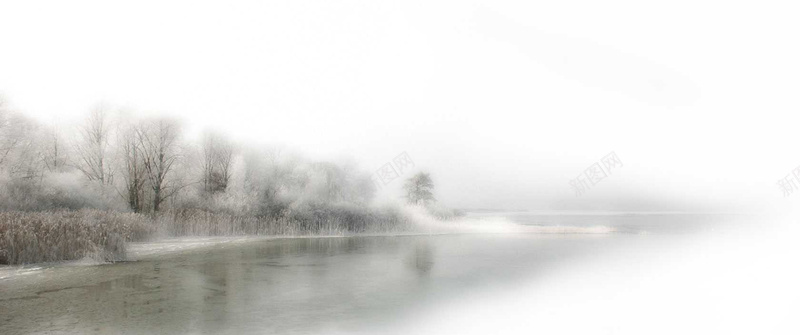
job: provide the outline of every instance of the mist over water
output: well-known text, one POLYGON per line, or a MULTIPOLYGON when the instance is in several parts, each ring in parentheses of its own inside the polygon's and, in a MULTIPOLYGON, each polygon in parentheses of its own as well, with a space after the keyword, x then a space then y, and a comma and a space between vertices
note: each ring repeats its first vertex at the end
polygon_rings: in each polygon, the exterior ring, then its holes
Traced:
POLYGON ((800 76, 799 3, 782 0, 743 2, 704 0, 659 2, 470 0, 396 1, 198 1, 0 1, 0 334, 496 334, 800 334, 800 272, 796 269, 800 231, 800 157, 797 146, 800 76))

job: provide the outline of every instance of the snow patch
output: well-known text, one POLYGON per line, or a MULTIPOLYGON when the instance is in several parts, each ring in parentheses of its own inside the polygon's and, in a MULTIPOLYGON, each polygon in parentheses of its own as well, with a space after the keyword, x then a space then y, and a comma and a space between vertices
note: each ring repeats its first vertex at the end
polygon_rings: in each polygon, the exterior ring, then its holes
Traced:
POLYGON ((431 233, 528 233, 551 234, 606 234, 615 232, 615 228, 604 226, 579 227, 571 226, 541 226, 521 225, 513 222, 505 217, 499 216, 467 216, 449 220, 440 220, 435 218, 428 214, 424 207, 418 206, 406 206, 405 211, 416 225, 424 232, 431 233))

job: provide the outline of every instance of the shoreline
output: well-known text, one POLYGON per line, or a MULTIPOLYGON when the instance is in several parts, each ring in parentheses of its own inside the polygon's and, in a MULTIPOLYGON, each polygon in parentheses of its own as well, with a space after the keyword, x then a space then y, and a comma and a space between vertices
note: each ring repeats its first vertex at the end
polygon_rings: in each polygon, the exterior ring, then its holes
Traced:
POLYGON ((544 235, 603 235, 615 233, 615 229, 601 226, 593 227, 539 226, 531 226, 519 225, 519 230, 513 231, 477 231, 466 229, 460 231, 448 230, 421 232, 373 233, 333 235, 266 235, 214 236, 191 236, 163 238, 145 242, 126 242, 126 254, 124 260, 112 261, 99 261, 88 256, 81 259, 50 262, 33 263, 18 265, 0 265, 0 281, 37 272, 46 269, 65 266, 94 266, 147 260, 160 256, 199 251, 204 249, 234 244, 291 239, 374 237, 403 237, 426 236, 487 234, 505 234, 522 233, 544 235))

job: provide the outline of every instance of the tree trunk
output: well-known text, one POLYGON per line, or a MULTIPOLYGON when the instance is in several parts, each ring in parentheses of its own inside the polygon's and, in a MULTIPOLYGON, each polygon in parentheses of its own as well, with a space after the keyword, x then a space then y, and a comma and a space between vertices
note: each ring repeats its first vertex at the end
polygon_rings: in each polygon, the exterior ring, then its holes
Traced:
POLYGON ((160 185, 157 185, 154 189, 153 210, 154 212, 158 212, 160 208, 160 205, 162 201, 161 194, 161 189, 160 185))

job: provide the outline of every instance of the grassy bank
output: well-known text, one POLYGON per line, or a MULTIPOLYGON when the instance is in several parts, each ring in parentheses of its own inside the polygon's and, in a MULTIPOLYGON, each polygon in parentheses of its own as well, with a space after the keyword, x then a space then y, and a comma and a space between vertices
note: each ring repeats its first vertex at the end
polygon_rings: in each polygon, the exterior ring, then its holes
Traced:
POLYGON ((93 210, 29 212, 0 212, 0 264, 22 264, 80 259, 90 257, 104 261, 124 260, 126 242, 142 241, 167 237, 196 236, 241 236, 250 235, 273 236, 334 235, 364 233, 378 233, 406 231, 410 229, 411 221, 397 210, 392 208, 366 209, 362 207, 342 205, 310 207, 284 213, 277 217, 239 215, 198 210, 182 210, 166 211, 156 216, 140 214, 93 210))

